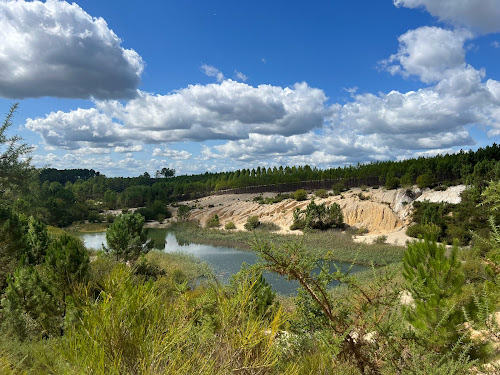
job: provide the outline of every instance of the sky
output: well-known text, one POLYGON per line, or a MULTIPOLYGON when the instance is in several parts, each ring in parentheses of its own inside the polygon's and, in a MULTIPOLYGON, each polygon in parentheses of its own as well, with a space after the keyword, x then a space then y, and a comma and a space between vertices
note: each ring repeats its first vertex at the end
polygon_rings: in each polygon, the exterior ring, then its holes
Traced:
POLYGON ((33 164, 38 167, 95 169, 108 176, 137 176, 167 167, 176 169, 178 175, 251 168, 306 164, 326 168, 383 160, 395 160, 479 148, 500 140, 500 0, 336 0, 322 1, 266 0, 239 1, 199 0, 136 0, 26 1, 0 0, 0 113, 6 113, 14 102, 20 103, 10 133, 22 136, 25 142, 33 146, 33 164))

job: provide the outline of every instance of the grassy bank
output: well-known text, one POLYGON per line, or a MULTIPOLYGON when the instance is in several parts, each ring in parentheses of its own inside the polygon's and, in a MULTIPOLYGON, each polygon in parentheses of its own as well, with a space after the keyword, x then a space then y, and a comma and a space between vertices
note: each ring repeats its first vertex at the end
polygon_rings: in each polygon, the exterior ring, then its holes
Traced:
POLYGON ((70 226, 63 229, 66 231, 71 232, 89 233, 92 232, 103 232, 107 230, 107 229, 110 224, 108 223, 75 223, 70 226))
POLYGON ((304 247, 316 255, 321 256, 331 251, 335 260, 343 262, 352 262, 367 265, 373 264, 379 266, 385 265, 401 261, 405 247, 381 244, 365 244, 355 243, 350 236, 337 230, 308 233, 304 236, 284 235, 261 230, 251 232, 241 231, 232 231, 201 228, 194 223, 186 222, 175 222, 168 228, 174 231, 178 240, 188 242, 232 247, 251 251, 251 243, 257 239, 278 243, 304 240, 304 247))

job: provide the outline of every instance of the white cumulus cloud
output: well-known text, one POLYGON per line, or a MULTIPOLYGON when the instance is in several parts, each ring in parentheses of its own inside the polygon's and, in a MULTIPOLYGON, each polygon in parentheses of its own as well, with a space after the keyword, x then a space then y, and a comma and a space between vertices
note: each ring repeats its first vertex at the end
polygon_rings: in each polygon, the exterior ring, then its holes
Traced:
POLYGON ((92 17, 75 3, 70 4, 64 1, 49 0, 45 2, 35 1, 9 1, 1 0, 0 5, 0 27, 2 34, 0 45, 0 96, 8 98, 21 98, 49 96, 71 98, 87 98, 92 97, 100 99, 121 98, 130 98, 135 96, 144 64, 140 56, 133 49, 123 49, 120 38, 108 26, 104 19, 92 17))
POLYGON ((466 26, 486 33, 493 32, 500 32, 500 0, 394 0, 394 4, 399 7, 401 6, 409 8, 424 8, 432 15, 443 21, 462 26, 466 26))
POLYGON ((306 83, 299 83, 285 88, 268 85, 251 86, 240 82, 226 80, 219 84, 193 85, 166 95, 154 95, 140 92, 138 97, 124 104, 117 101, 104 101, 95 103, 97 108, 83 109, 67 112, 52 112, 44 118, 28 119, 26 125, 27 129, 40 133, 48 145, 71 149, 78 148, 80 142, 90 142, 97 145, 121 146, 125 142, 162 143, 189 140, 199 141, 210 140, 234 140, 247 138, 249 133, 290 135, 307 133, 309 130, 322 127, 325 115, 328 111, 325 103, 327 99, 322 90, 309 87, 306 83))
POLYGON ((398 38, 399 44, 399 49, 397 53, 381 63, 391 74, 400 74, 406 77, 413 76, 418 76, 421 81, 427 83, 440 81, 450 70, 462 68, 465 64, 465 58, 466 52, 464 48, 464 42, 472 37, 472 33, 463 29, 453 31, 444 29, 437 27, 429 27, 425 26, 414 30, 410 30, 398 38))

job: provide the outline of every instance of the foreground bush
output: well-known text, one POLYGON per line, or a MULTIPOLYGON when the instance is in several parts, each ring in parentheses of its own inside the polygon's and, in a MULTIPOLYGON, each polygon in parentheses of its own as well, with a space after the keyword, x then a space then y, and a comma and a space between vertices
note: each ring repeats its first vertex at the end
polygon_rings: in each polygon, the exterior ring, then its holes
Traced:
POLYGON ((61 341, 54 343, 54 349, 61 357, 61 361, 52 365, 51 373, 140 374, 228 374, 233 373, 264 374, 271 373, 278 360, 280 351, 276 341, 276 335, 286 321, 281 309, 273 303, 273 296, 268 294, 265 282, 256 274, 242 275, 233 288, 224 290, 216 288, 195 291, 181 290, 175 294, 163 293, 161 286, 162 278, 155 282, 138 282, 127 267, 118 264, 104 281, 104 289, 95 301, 85 288, 81 293, 81 325, 72 327, 61 341))

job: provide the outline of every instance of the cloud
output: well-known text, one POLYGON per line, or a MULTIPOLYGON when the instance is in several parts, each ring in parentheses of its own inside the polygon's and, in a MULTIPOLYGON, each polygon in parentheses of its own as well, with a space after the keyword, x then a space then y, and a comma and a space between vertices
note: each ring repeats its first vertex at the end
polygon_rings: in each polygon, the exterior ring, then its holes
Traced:
POLYGON ((248 78, 246 75, 241 72, 237 71, 235 71, 235 77, 236 79, 241 81, 246 82, 248 78))
POLYGON ((304 155, 309 154, 315 151, 317 146, 315 145, 314 134, 311 133, 303 135, 296 135, 287 137, 278 135, 272 135, 250 134, 248 139, 228 142, 223 145, 215 146, 214 149, 225 158, 244 160, 255 160, 263 157, 268 158, 280 156, 285 156, 304 155))
POLYGON ((205 64, 204 63, 201 67, 202 70, 204 74, 210 77, 216 77, 217 82, 221 82, 224 81, 225 78, 222 72, 217 69, 216 67, 205 64))
POLYGON ((93 18, 75 3, 71 4, 64 1, 48 0, 44 3, 37 1, 9 1, 1 0, 0 5, 0 28, 2 32, 2 40, 0 44, 0 96, 19 99, 23 98, 48 96, 70 98, 88 98, 92 97, 100 99, 121 98, 130 98, 135 96, 144 64, 140 56, 134 50, 121 48, 121 41, 102 18, 93 18))
POLYGON ((34 119, 28 118, 26 124, 26 128, 41 134, 46 144, 63 149, 77 149, 86 145, 92 145, 92 147, 111 147, 122 144, 133 138, 131 132, 125 129, 120 125, 112 121, 111 118, 94 108, 88 109, 82 109, 78 109, 67 113, 60 111, 51 113, 44 118, 34 119))
POLYGON ((191 158, 192 154, 184 150, 181 151, 169 149, 170 148, 164 148, 164 151, 159 148, 155 148, 153 152, 153 156, 163 156, 176 160, 186 160, 190 158, 191 158))
POLYGON ((461 26, 465 26, 485 33, 500 32, 500 1, 498 0, 401 0, 394 0, 394 4, 399 7, 404 7, 413 9, 418 8, 424 8, 432 15, 438 18, 442 21, 461 26))
POLYGON ((132 145, 128 146, 117 146, 114 148, 114 152, 120 153, 124 153, 139 152, 143 150, 143 146, 141 145, 132 145))
POLYGON ((492 47, 496 48, 500 48, 500 42, 498 41, 494 41, 491 43, 492 47))
POLYGON ((398 38, 399 44, 399 49, 397 53, 393 55, 388 59, 381 62, 381 65, 392 74, 400 74, 405 77, 416 76, 423 82, 428 83, 440 81, 450 70, 463 68, 465 65, 465 58, 466 52, 464 48, 465 41, 472 38, 471 32, 463 29, 453 31, 444 29, 437 27, 429 27, 425 26, 414 30, 410 30, 398 38))
POLYGON ((211 140, 234 140, 247 138, 249 133, 288 135, 301 134, 323 126, 324 117, 329 111, 325 103, 327 99, 323 91, 310 87, 305 83, 298 83, 291 87, 284 88, 268 85, 260 85, 256 87, 227 79, 220 84, 194 85, 167 95, 156 95, 140 92, 137 98, 130 100, 126 105, 116 101, 106 101, 96 102, 96 108, 50 113, 44 118, 28 119, 26 125, 27 129, 40 133, 47 144, 61 148, 72 149, 78 148, 83 141, 96 145, 113 147, 140 141, 147 143, 161 143, 190 140, 198 141, 211 140))

